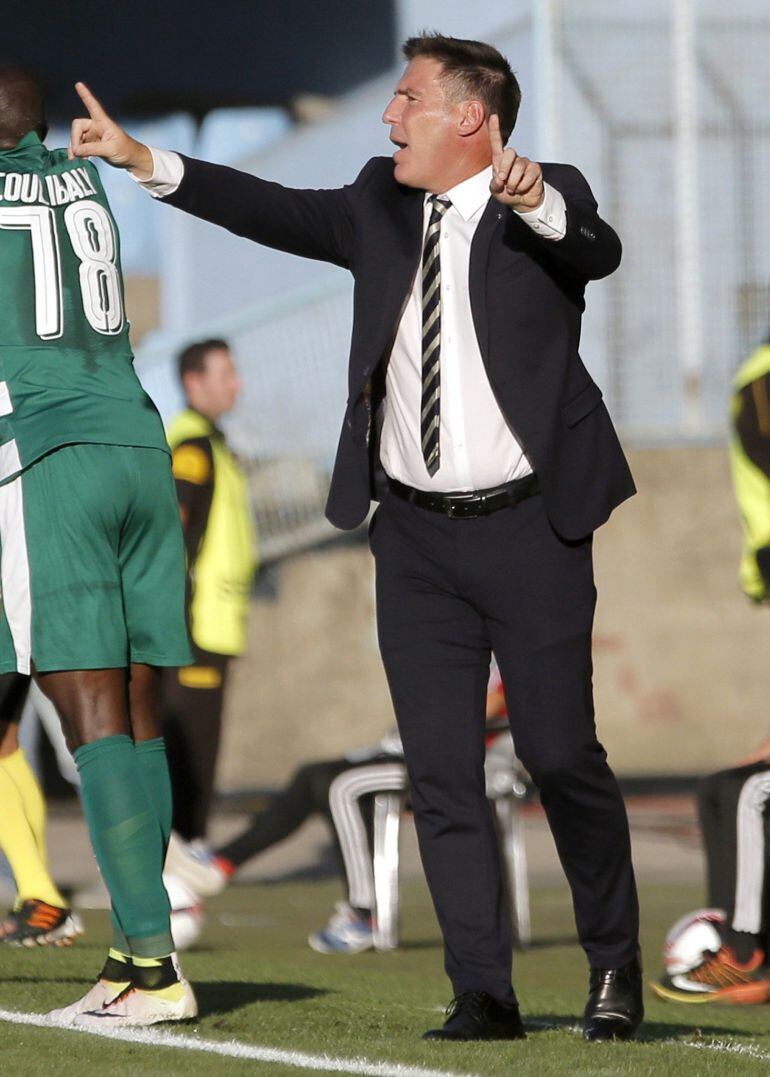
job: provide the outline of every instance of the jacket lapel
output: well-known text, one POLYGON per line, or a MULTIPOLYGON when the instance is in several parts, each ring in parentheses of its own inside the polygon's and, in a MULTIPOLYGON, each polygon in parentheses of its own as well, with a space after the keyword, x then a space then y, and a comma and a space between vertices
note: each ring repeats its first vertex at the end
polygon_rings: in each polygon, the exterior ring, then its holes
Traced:
POLYGON ((378 299, 377 306, 380 312, 380 329, 375 335, 378 351, 378 358, 388 357, 403 311, 404 306, 408 299, 417 270, 421 252, 424 192, 400 188, 401 201, 394 206, 395 219, 393 233, 396 240, 388 254, 387 275, 385 286, 378 299))
POLYGON ((490 197, 475 233, 471 245, 469 268, 469 292, 474 326, 482 358, 486 366, 488 358, 488 322, 485 298, 487 271, 492 238, 498 230, 502 230, 505 208, 494 198, 490 197))

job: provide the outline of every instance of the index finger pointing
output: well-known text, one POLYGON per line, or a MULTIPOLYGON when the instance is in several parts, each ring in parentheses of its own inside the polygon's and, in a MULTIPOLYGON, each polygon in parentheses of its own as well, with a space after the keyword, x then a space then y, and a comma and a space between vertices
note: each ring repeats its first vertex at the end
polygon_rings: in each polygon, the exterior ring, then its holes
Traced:
POLYGON ((491 114, 489 118, 489 134, 493 158, 493 161, 497 161, 502 155, 504 149, 500 127, 499 118, 497 114, 491 114))
POLYGON ((104 120, 108 118, 105 111, 97 99, 83 82, 76 82, 75 87, 78 94, 85 105, 92 119, 97 120, 104 120))

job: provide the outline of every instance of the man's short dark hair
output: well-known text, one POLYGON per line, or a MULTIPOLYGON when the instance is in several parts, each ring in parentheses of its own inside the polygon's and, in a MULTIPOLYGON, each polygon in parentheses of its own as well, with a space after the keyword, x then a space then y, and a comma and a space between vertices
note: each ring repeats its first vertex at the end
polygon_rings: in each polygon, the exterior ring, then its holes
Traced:
POLYGON ((406 40, 402 47, 403 54, 408 61, 420 56, 436 60, 444 66, 441 81, 443 88, 451 99, 476 98, 484 104, 488 116, 498 114, 504 144, 513 130, 521 99, 519 84, 506 58, 494 47, 485 43, 448 37, 435 32, 424 32, 406 40))
POLYGON ((215 350, 229 350, 229 344, 221 339, 214 338, 189 344, 178 356, 178 372, 180 381, 183 381, 186 374, 194 372, 199 373, 205 370, 207 354, 215 350))
POLYGON ((37 77, 27 70, 12 64, 0 64, 0 148, 13 148, 27 133, 36 132, 41 139, 45 138, 48 129, 45 114, 44 92, 41 84, 37 77))

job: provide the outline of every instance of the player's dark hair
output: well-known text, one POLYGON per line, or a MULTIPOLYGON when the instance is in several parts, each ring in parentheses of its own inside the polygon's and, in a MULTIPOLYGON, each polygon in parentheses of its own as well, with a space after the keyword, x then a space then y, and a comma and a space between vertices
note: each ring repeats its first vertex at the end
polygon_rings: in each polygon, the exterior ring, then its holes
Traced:
POLYGON ((194 372, 201 373, 205 368, 207 355, 213 350, 229 350, 229 344, 221 339, 214 338, 189 344, 179 355, 177 359, 179 379, 183 382, 185 375, 194 372))
POLYGON ((498 114, 503 142, 507 141, 514 127, 521 99, 519 84, 506 59, 497 49, 485 43, 444 36, 436 32, 424 32, 419 35, 408 38, 402 46, 402 53, 409 62, 420 55, 442 63, 443 71, 440 81, 447 95, 454 99, 478 98, 484 105, 487 115, 498 114))
POLYGON ((0 148, 13 148, 27 133, 34 132, 43 140, 46 136, 48 127, 45 115, 44 91, 41 83, 31 72, 12 64, 0 64, 0 148))

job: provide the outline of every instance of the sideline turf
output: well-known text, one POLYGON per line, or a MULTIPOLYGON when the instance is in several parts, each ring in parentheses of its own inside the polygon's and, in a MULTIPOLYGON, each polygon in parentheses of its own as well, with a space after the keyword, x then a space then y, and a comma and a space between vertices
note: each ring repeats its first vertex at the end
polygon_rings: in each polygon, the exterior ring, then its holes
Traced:
MULTIPOLYGON (((462 1045, 420 1042, 421 1031, 442 1021, 441 1008, 450 1000, 435 923, 423 883, 407 883, 402 898, 403 948, 394 954, 365 953, 351 957, 317 955, 306 946, 305 937, 324 922, 339 891, 333 883, 299 883, 233 889, 210 903, 209 923, 200 949, 184 956, 185 971, 195 984, 203 1016, 183 1031, 207 1039, 229 1040, 310 1053, 408 1064, 488 1077, 513 1073, 528 1077, 618 1075, 668 1076, 680 1069, 700 1077, 768 1073, 770 1061, 687 1046, 687 1042, 705 1047, 714 1041, 750 1046, 770 1057, 770 1007, 691 1007, 664 1004, 646 992, 647 1019, 641 1040, 629 1045, 586 1045, 576 1031, 585 1000, 587 977, 583 957, 575 942, 568 897, 563 888, 533 893, 534 946, 515 960, 515 978, 529 1035, 526 1043, 462 1045)), ((131 1067, 140 1073, 289 1075, 307 1072, 291 1067, 116 1042, 74 1033, 0 1023, 3 1072, 36 1075, 123 1074, 131 1067)), ((107 913, 86 914, 87 936, 70 950, 0 948, 0 1010, 41 1011, 67 1003, 84 991, 99 965, 110 936, 107 913)), ((662 936, 677 916, 701 902, 698 888, 658 887, 641 891, 647 980, 657 973, 662 936)))

